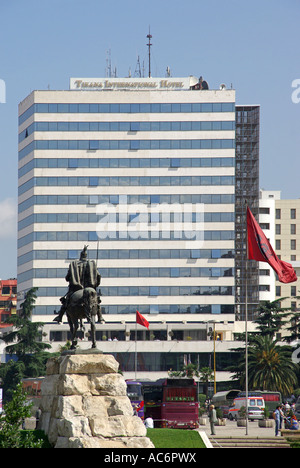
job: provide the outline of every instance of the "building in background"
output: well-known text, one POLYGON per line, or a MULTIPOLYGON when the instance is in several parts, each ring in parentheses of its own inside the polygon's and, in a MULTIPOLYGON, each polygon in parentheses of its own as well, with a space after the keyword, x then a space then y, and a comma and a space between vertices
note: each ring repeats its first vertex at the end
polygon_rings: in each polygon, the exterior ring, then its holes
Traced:
POLYGON ((289 307, 293 310, 297 310, 298 308, 299 301, 296 296, 299 296, 300 284, 300 199, 289 199, 285 200, 278 198, 275 202, 275 249, 280 259, 291 263, 298 277, 298 282, 287 284, 281 283, 276 279, 276 298, 284 297, 288 298, 283 302, 283 306, 289 307))
MULTIPOLYGON (((266 263, 259 262, 260 282, 260 300, 264 300, 273 301, 281 298, 285 298, 281 303, 283 307, 289 308, 293 312, 299 310, 299 301, 298 299, 300 287, 299 281, 300 273, 300 239, 299 235, 300 229, 300 199, 281 199, 281 191, 260 190, 259 217, 260 225, 270 242, 279 258, 286 262, 291 263, 296 273, 298 278, 297 282, 287 284, 279 282, 276 275, 270 266, 266 263)), ((289 333, 285 330, 282 334, 286 335, 289 333)))
POLYGON ((245 320, 245 305, 247 299, 248 315, 248 319, 253 321, 257 309, 257 305, 259 301, 259 266, 257 261, 249 261, 246 269, 246 259, 247 255, 246 242, 247 233, 246 210, 247 204, 254 215, 257 216, 259 207, 259 147, 260 125, 260 106, 256 105, 250 106, 244 106, 236 105, 236 140, 235 207, 235 278, 236 320, 245 320))
MULTIPOLYGON (((276 203, 281 197, 280 191, 272 191, 260 189, 259 210, 259 223, 269 241, 276 252, 278 254, 275 247, 275 217, 276 203)), ((276 288, 275 286, 276 276, 274 271, 268 263, 263 262, 259 262, 259 301, 274 301, 276 297, 276 288)))
POLYGON ((17 279, 10 279, 6 280, 0 280, 0 328, 4 328, 10 326, 2 322, 8 319, 11 315, 16 314, 17 302, 17 279))
MULTIPOLYGON (((243 331, 243 308, 245 241, 245 228, 242 209, 246 192, 254 206, 258 206, 259 106, 235 107, 235 90, 200 90, 195 77, 182 78, 71 79, 69 91, 34 91, 19 104, 18 292, 20 302, 30 287, 39 287, 33 320, 44 321, 48 339, 56 350, 68 338, 68 325, 57 326, 53 319, 67 288, 65 277, 70 261, 78 257, 84 244, 88 244, 89 258, 96 258, 101 276, 102 309, 106 323, 98 327, 97 336, 102 350, 115 354, 127 376, 134 371, 135 335, 135 313, 138 309, 150 323, 149 331, 138 327, 138 369, 144 378, 149 372, 156 377, 165 377, 169 369, 177 370, 189 361, 206 368, 212 361, 212 326, 216 331, 218 356, 217 360, 218 380, 228 380, 229 374, 224 371, 232 357, 234 333, 243 331), (235 245, 240 253, 235 256, 235 245)), ((258 270, 251 276, 250 303, 258 302, 258 270)), ((89 347, 87 336, 82 334, 83 346, 89 347)))

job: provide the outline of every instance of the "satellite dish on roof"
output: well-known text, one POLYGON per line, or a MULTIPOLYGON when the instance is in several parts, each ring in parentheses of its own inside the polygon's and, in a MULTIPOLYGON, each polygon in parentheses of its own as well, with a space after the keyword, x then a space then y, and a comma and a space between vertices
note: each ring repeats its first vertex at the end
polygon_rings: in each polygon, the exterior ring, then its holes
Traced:
POLYGON ((222 85, 221 83, 219 89, 222 90, 226 90, 226 86, 223 82, 222 85))

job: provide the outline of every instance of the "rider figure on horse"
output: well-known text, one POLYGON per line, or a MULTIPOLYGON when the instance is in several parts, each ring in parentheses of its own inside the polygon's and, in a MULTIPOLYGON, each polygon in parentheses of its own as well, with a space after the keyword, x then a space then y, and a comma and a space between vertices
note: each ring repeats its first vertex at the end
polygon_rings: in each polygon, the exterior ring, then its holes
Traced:
MULTIPOLYGON (((96 290, 100 283, 101 277, 97 269, 96 262, 92 260, 87 260, 87 246, 85 245, 80 255, 80 259, 71 262, 69 266, 68 272, 65 278, 69 285, 67 293, 62 297, 60 299, 62 305, 57 317, 52 320, 61 323, 63 316, 67 309, 70 302, 70 298, 76 291, 90 287, 96 290)), ((86 311, 86 317, 89 323, 91 319, 89 312, 86 311)))

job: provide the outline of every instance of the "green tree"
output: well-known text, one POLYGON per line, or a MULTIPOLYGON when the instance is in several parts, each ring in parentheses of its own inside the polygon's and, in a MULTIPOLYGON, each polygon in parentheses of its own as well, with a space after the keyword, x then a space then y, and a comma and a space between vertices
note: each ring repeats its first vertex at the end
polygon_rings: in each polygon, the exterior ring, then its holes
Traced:
MULTIPOLYGON (((291 348, 287 346, 282 346, 268 336, 258 336, 248 345, 248 386, 249 390, 261 390, 280 391, 283 395, 287 395, 291 394, 298 384, 297 374, 298 372, 298 366, 292 362, 291 354, 292 356, 291 348)), ((245 350, 237 356, 237 360, 235 365, 228 368, 234 375, 233 379, 239 379, 242 388, 245 388, 245 350)))
POLYGON ((24 377, 37 377, 44 374, 46 362, 50 356, 45 350, 52 347, 48 344, 41 341, 43 323, 31 321, 32 312, 35 304, 37 288, 32 288, 27 293, 24 301, 21 305, 21 310, 19 314, 8 318, 6 322, 13 326, 12 330, 5 334, 3 337, 4 342, 8 344, 6 350, 9 354, 17 356, 17 361, 10 360, 9 362, 0 366, 0 373, 5 401, 10 399, 17 383, 21 381, 24 377), (14 343, 10 345, 7 343, 14 343))
POLYGON ((204 382, 205 386, 205 390, 206 398, 208 397, 208 392, 209 382, 211 382, 212 381, 214 377, 214 373, 212 369, 209 367, 204 367, 200 369, 200 381, 204 382))
POLYGON ((12 400, 4 406, 4 411, 0 416, 0 448, 41 448, 42 442, 41 440, 35 441, 32 432, 24 432, 20 430, 23 420, 31 416, 31 407, 27 401, 26 394, 23 393, 21 384, 18 384, 15 391, 14 390, 12 400))
POLYGON ((282 328, 288 321, 286 319, 291 313, 289 308, 285 308, 281 307, 281 303, 285 298, 281 298, 271 302, 269 301, 263 301, 259 304, 258 311, 258 317, 253 321, 257 324, 257 328, 262 336, 268 336, 275 339, 277 333, 279 333, 282 328))
POLYGON ((196 364, 189 363, 189 364, 183 366, 181 370, 177 371, 174 371, 170 370, 169 372, 169 376, 172 378, 177 377, 181 377, 194 378, 194 376, 198 377, 199 375, 198 369, 196 364))
POLYGON ((50 344, 43 343, 41 340, 43 322, 32 322, 31 318, 36 298, 36 292, 38 288, 31 288, 27 293, 24 301, 21 305, 21 310, 19 314, 9 317, 6 322, 13 325, 13 329, 2 337, 5 343, 15 343, 6 347, 6 351, 10 354, 15 354, 18 358, 24 360, 26 355, 31 354, 38 353, 51 348, 50 344))

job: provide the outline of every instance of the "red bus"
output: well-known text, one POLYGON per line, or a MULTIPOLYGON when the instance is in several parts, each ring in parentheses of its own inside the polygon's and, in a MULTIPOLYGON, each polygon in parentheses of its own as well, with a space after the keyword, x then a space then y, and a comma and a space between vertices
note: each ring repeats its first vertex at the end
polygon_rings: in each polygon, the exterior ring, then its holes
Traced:
POLYGON ((194 429, 199 427, 199 409, 197 385, 194 379, 167 379, 163 384, 161 416, 163 427, 187 429, 194 429))

